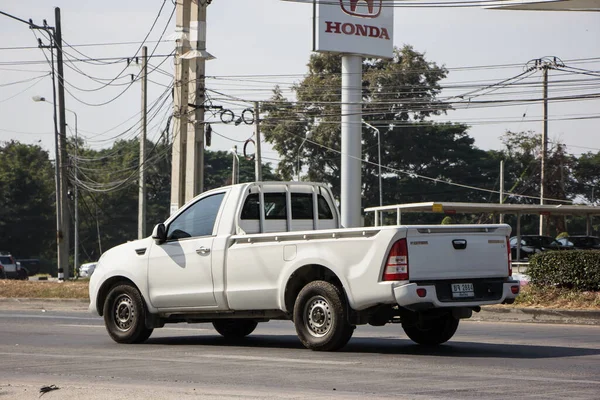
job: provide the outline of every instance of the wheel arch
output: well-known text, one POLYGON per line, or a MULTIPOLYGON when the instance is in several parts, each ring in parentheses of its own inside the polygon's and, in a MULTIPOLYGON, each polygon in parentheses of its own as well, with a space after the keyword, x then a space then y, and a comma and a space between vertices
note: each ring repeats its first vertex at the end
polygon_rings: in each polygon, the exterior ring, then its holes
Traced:
POLYGON ((118 275, 111 277, 102 283, 102 285, 98 291, 96 302, 96 309, 99 315, 103 316, 104 303, 108 294, 112 288, 118 285, 123 284, 128 284, 135 288, 139 292, 141 297, 144 302, 146 302, 142 292, 138 286, 130 279, 124 276, 118 275))
POLYGON ((345 299, 349 302, 348 294, 346 291, 346 287, 340 278, 332 269, 320 264, 307 264, 295 270, 288 278, 283 295, 285 311, 291 315, 293 311, 295 303, 299 293, 306 284, 313 281, 320 280, 328 282, 334 285, 340 289, 345 299))

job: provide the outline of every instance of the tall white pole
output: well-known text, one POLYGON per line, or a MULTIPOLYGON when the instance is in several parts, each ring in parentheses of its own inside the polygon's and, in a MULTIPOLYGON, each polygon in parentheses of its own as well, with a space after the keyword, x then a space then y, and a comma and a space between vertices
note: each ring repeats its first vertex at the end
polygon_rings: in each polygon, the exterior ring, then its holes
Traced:
POLYGON ((381 170, 382 168, 381 147, 381 139, 380 130, 376 128, 377 135, 378 139, 378 164, 379 196, 379 204, 381 207, 383 202, 382 191, 382 174, 381 170))
MULTIPOLYGON (((542 143, 541 166, 540 198, 540 205, 544 205, 545 188, 546 182, 546 172, 548 140, 548 69, 548 65, 543 65, 543 122, 542 143)), ((540 214, 539 225, 539 235, 546 235, 546 224, 545 215, 540 214)))
POLYGON ((260 122, 259 116, 260 112, 259 106, 259 102, 254 102, 254 112, 255 134, 255 180, 258 182, 262 181, 262 166, 261 145, 260 122))
MULTIPOLYGON (((504 163, 502 159, 500 162, 500 196, 499 203, 503 205, 504 199, 504 163)), ((499 217, 499 222, 502 223, 504 222, 504 215, 502 212, 499 217)))
POLYGON ((361 141, 362 127, 361 123, 362 117, 362 57, 355 55, 343 55, 342 60, 342 66, 341 145, 341 218, 343 227, 359 227, 361 223, 361 141))
POLYGON ((237 146, 234 146, 232 150, 232 154, 233 156, 232 160, 233 164, 232 165, 232 185, 238 184, 239 182, 239 159, 237 155, 237 146))

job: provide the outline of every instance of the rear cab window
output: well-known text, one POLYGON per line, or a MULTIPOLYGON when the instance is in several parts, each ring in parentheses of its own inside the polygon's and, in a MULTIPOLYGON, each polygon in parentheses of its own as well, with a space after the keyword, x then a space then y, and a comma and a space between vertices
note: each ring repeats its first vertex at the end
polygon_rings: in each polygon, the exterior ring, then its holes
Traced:
MULTIPOLYGON (((271 192, 267 191, 263 193, 264 203, 264 233, 276 232, 314 230, 314 197, 310 186, 305 187, 293 188, 289 196, 291 204, 289 208, 287 203, 287 191, 271 192), (291 227, 287 226, 289 209, 291 213, 290 219, 291 227), (292 191, 298 188, 301 192, 292 191)), ((245 199, 240 216, 240 228, 246 233, 260 233, 260 198, 259 193, 249 193, 245 199)), ((316 193, 317 202, 318 222, 319 229, 332 229, 337 228, 332 209, 328 201, 321 193, 316 193)))

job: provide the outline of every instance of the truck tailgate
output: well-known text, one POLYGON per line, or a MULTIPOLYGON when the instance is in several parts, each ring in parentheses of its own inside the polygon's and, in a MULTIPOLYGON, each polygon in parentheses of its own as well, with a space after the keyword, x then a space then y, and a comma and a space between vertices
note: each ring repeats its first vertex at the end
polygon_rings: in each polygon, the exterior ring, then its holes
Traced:
POLYGON ((495 225, 491 226, 479 225, 459 226, 431 226, 409 227, 407 234, 409 273, 410 280, 428 280, 474 278, 503 277, 508 276, 508 258, 506 238, 510 233, 510 227, 506 225, 495 225))

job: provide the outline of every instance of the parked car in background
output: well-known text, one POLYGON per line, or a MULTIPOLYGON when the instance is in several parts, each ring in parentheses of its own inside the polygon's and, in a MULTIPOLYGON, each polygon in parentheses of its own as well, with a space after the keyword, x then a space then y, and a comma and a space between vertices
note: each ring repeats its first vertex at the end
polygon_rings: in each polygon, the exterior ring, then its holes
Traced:
POLYGON ((517 246, 518 240, 516 236, 510 238, 511 254, 513 261, 525 261, 529 259, 529 257, 542 251, 555 250, 562 250, 569 249, 569 247, 563 245, 553 238, 549 236, 533 235, 522 235, 521 238, 520 259, 517 260, 517 246))
POLYGON ((32 276, 38 274, 41 268, 41 263, 39 259, 17 259, 16 261, 20 264, 21 268, 25 270, 28 276, 32 276))
POLYGON ((79 277, 84 278, 91 277, 95 270, 96 264, 98 263, 94 262, 92 263, 88 263, 82 264, 79 268, 79 277))
POLYGON ((7 279, 23 279, 27 281, 28 277, 27 273, 13 257, 10 253, 6 252, 0 252, 0 265, 2 268, 2 272, 0 273, 0 277, 7 279))
POLYGON ((580 235, 576 235, 562 238, 557 240, 561 245, 567 247, 576 249, 589 250, 591 249, 600 250, 600 238, 592 236, 580 235))

